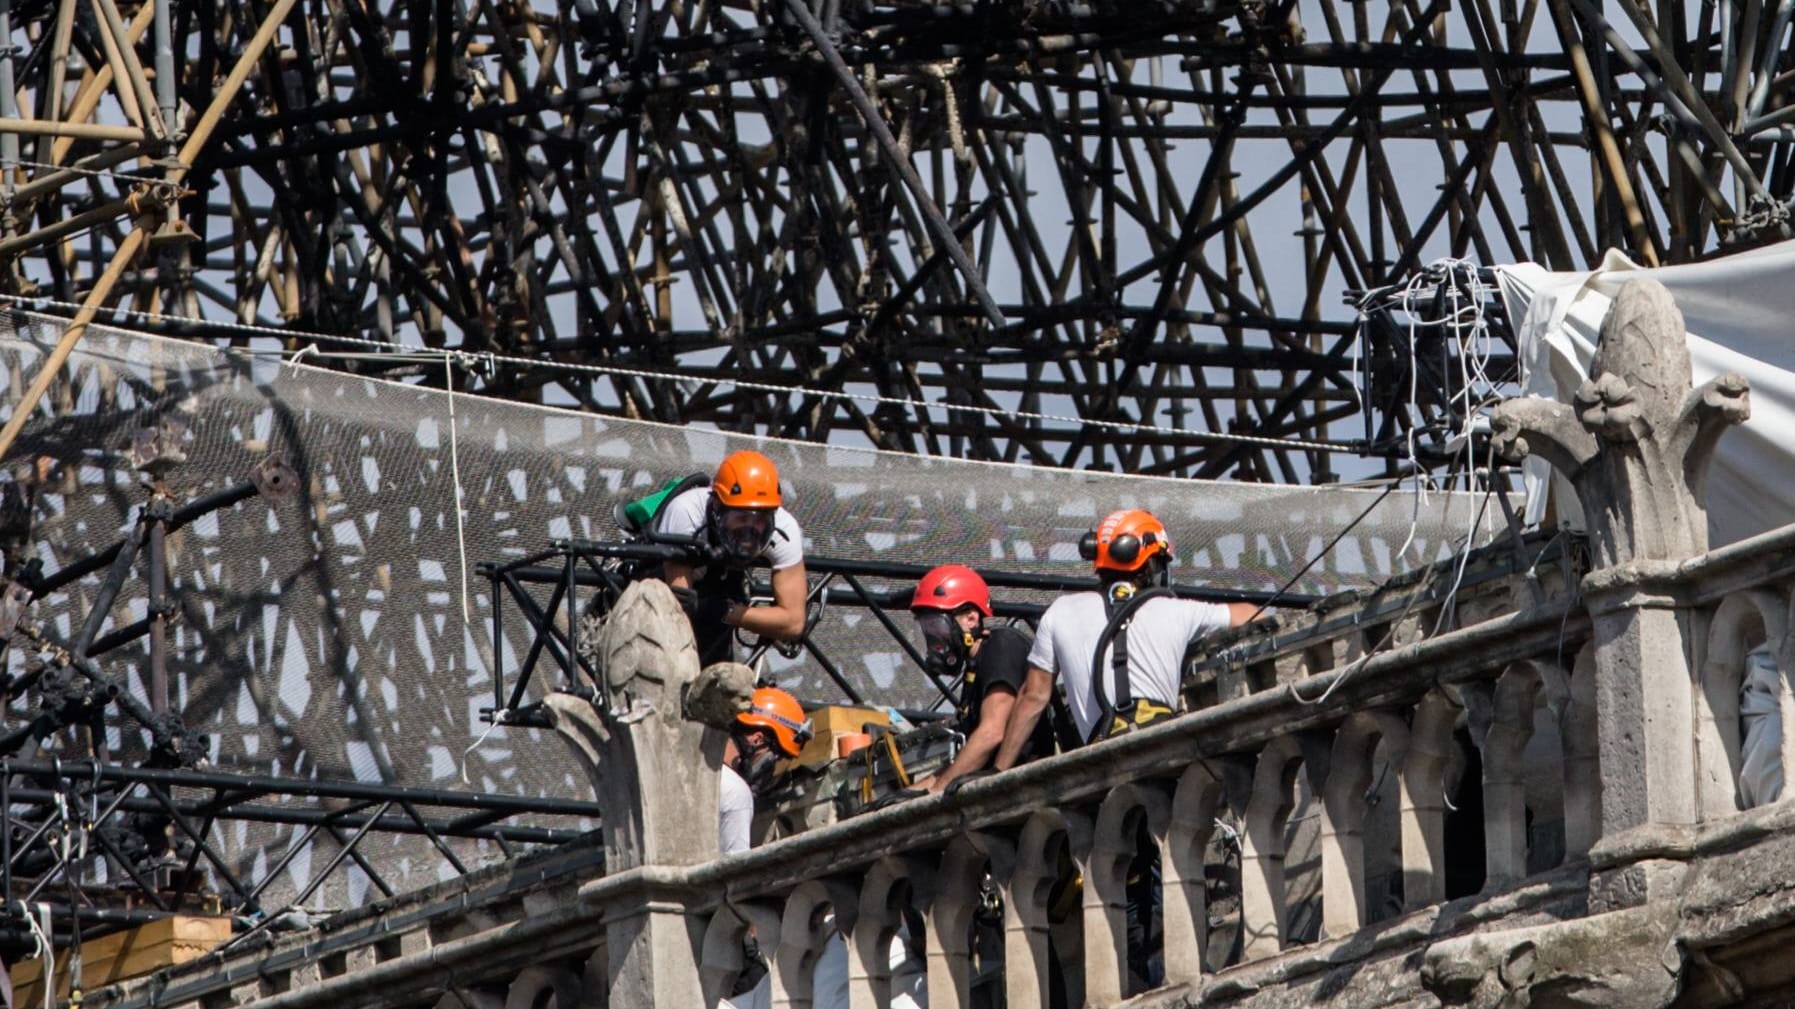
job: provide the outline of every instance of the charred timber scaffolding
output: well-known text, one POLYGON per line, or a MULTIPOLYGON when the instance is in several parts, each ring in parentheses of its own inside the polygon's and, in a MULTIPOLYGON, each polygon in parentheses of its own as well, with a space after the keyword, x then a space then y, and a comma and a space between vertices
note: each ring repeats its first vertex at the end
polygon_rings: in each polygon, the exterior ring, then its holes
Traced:
MULTIPOLYGON (((1615 247, 1646 263, 1680 262, 1788 236, 1793 159, 1786 8, 1758 2, 1653 14, 1641 0, 1436 3, 796 2, 647 5, 632 1, 410 4, 390 12, 340 0, 179 4, 166 0, 51 0, 0 7, 0 291, 86 321, 123 306, 157 330, 228 342, 270 338, 219 324, 267 325, 292 346, 332 335, 511 356, 523 362, 449 379, 462 389, 525 399, 557 393, 594 411, 962 457, 1290 482, 1337 477, 1342 453, 1371 452, 1398 468, 1411 388, 1440 397, 1454 369, 1413 382, 1403 340, 1362 356, 1335 294, 1383 288, 1441 255, 1586 268, 1615 247), (1338 441, 1358 357, 1369 362, 1376 438, 1338 441), (537 369, 532 363, 606 365, 679 377, 537 369)), ((31 387, 32 400, 50 386, 60 358, 31 387)))
MULTIPOLYGON (((580 848, 350 915, 339 926, 88 996, 114 1009, 230 1004, 299 1009, 352 1001, 366 1007, 711 1005, 734 985, 749 928, 768 959, 774 1005, 808 1004, 814 963, 837 931, 847 943, 850 1005, 889 1005, 893 972, 887 949, 908 917, 933 1007, 973 1005, 974 922, 987 878, 1001 896, 1002 984, 1009 1007, 1044 1007, 1056 979, 1074 1004, 1160 1006, 1704 1006, 1787 996, 1795 966, 1760 952, 1789 940, 1795 817, 1786 801, 1745 809, 1739 698, 1749 652, 1767 647, 1783 666, 1774 689, 1787 710, 1795 526, 1709 552, 1698 488, 1714 442, 1748 413, 1746 383, 1732 375, 1691 391, 1679 318, 1661 288, 1641 280, 1622 291, 1577 405, 1510 403, 1497 411, 1497 440, 1512 456, 1539 451, 1577 484, 1599 567, 1577 579, 1521 577, 1432 621, 1421 588, 1401 619, 1334 620, 1224 646, 1207 661, 1217 680, 1245 668, 1211 705, 1073 752, 718 860, 714 836, 715 772, 730 686, 727 666, 699 672, 676 602, 657 581, 628 589, 598 642, 616 702, 607 709, 561 694, 549 706, 607 807, 603 877, 550 867, 580 848), (1164 984, 1147 992, 1130 988, 1126 880, 1143 832, 1162 865, 1164 984), (1473 882, 1453 881, 1468 859, 1445 845, 1455 817, 1482 839, 1473 882), (1066 856, 1082 880, 1078 905, 1058 920, 1050 897, 1066 856), (1209 874, 1227 866, 1227 833, 1238 850, 1234 890, 1213 903, 1209 874), (1480 808, 1452 808, 1452 764, 1460 764, 1480 808), (1542 764, 1525 756, 1543 732, 1558 754, 1542 764), (1292 821, 1302 803, 1315 811, 1306 839, 1292 821), (1292 842, 1313 847, 1312 866, 1293 858, 1292 842)), ((1795 746, 1784 736, 1769 751, 1786 773, 1795 769, 1795 746)))

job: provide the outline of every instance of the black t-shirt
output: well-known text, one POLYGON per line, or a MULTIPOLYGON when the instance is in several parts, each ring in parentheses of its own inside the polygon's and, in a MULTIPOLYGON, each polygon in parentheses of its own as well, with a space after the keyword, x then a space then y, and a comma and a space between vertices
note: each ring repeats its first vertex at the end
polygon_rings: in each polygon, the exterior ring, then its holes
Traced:
MULTIPOLYGON (((1027 676, 1028 658, 1032 643, 1026 635, 1011 627, 1001 626, 990 631, 984 639, 965 679, 959 716, 960 731, 968 737, 976 729, 982 704, 987 692, 995 686, 1006 687, 1012 694, 1019 695, 1027 676)), ((1021 762, 1052 754, 1055 750, 1051 710, 1043 713, 1019 758, 1021 762)))

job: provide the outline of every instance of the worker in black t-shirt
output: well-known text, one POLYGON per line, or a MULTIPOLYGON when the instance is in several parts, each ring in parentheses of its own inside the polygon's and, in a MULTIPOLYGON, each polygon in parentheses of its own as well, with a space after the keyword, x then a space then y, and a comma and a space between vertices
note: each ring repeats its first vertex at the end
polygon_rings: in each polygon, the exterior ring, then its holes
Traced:
MULTIPOLYGON (((944 676, 963 675, 958 730, 966 737, 962 749, 950 766, 920 784, 935 794, 961 776, 988 768, 1001 743, 1011 707, 1026 678, 1031 640, 1013 627, 985 628, 985 620, 993 615, 988 586, 976 572, 961 565, 944 565, 931 570, 918 582, 911 608, 925 643, 925 659, 932 671, 944 676)), ((1043 718, 1024 748, 1024 760, 1053 753, 1052 726, 1043 718)))

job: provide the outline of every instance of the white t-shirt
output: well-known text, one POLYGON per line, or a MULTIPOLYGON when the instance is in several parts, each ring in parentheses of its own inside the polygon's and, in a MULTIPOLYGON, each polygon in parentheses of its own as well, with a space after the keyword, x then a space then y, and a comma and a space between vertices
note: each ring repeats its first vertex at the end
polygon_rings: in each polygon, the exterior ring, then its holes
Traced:
MULTIPOLYGON (((1142 604, 1132 618, 1127 634, 1127 647, 1130 689, 1135 699, 1149 699, 1175 707, 1179 694, 1182 664, 1190 643, 1200 636, 1231 626, 1227 606, 1190 600, 1157 597, 1142 604)), ((1088 740, 1101 715, 1092 686, 1091 656, 1109 619, 1102 595, 1095 590, 1063 595, 1051 604, 1040 620, 1028 664, 1056 674, 1064 683, 1068 705, 1080 737, 1088 740)), ((1105 693, 1113 700, 1112 646, 1101 659, 1105 693)))
POLYGON ((747 850, 751 847, 751 830, 754 813, 754 797, 747 783, 734 769, 726 764, 722 767, 719 782, 719 836, 720 854, 725 855, 747 850))
MULTIPOLYGON (((688 489, 665 503, 657 522, 656 533, 674 536, 696 536, 704 529, 711 492, 707 486, 688 489)), ((803 539, 800 525, 792 514, 782 507, 777 510, 774 521, 774 533, 763 555, 776 572, 798 565, 803 561, 803 539)))
MULTIPOLYGON (((719 834, 720 854, 725 856, 751 848, 751 829, 754 812, 754 797, 745 780, 730 765, 724 764, 719 779, 719 834)), ((770 977, 763 977, 756 987, 738 996, 720 999, 715 1009, 770 1009, 770 977)))
MULTIPOLYGON (((887 965, 890 970, 891 1009, 928 1009, 926 962, 911 947, 908 928, 901 923, 887 950, 887 965)), ((812 1009, 849 1009, 849 963, 846 945, 838 931, 826 939, 813 971, 812 1009)), ((834 929, 834 915, 831 911, 825 918, 824 929, 834 929)))

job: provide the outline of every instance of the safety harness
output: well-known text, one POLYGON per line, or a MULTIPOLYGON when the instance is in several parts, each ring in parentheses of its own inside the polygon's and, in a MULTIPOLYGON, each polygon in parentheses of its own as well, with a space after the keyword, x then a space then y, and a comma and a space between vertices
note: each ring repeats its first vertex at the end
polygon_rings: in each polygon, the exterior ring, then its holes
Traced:
POLYGON ((1099 706, 1100 715, 1089 742, 1094 742, 1172 714, 1174 710, 1163 702, 1132 696, 1127 645, 1128 629, 1136 612, 1150 599, 1173 596, 1169 589, 1157 586, 1143 590, 1128 582, 1119 582, 1110 586, 1103 594, 1108 620, 1098 639, 1091 661, 1093 691, 1099 706), (1112 645, 1110 671, 1115 687, 1113 696, 1105 689, 1102 665, 1103 654, 1112 645))

